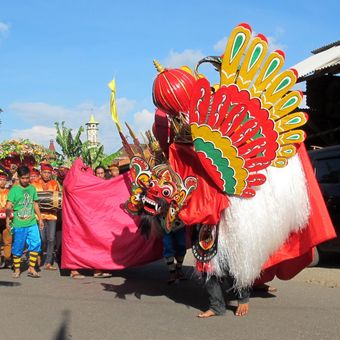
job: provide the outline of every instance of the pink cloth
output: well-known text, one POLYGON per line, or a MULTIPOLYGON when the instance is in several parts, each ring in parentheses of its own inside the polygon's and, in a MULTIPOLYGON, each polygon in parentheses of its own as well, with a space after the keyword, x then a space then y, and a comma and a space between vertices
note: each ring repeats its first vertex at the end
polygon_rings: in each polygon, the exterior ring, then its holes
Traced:
POLYGON ((137 217, 132 217, 124 211, 122 206, 130 195, 129 191, 131 180, 128 173, 119 176, 110 180, 104 180, 93 175, 92 169, 85 167, 82 160, 78 159, 74 163, 63 183, 63 201, 62 212, 63 216, 62 247, 62 268, 74 269, 85 268, 115 270, 143 264, 162 258, 162 243, 161 239, 152 238, 147 240, 140 236, 137 225, 139 220, 137 217))

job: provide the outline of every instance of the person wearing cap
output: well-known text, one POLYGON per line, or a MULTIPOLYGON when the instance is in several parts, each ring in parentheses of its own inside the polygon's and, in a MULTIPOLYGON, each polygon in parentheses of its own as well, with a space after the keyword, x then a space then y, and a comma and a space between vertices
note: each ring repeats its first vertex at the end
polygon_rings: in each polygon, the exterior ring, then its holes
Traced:
MULTIPOLYGON (((54 261, 54 250, 55 246, 56 232, 57 212, 54 210, 45 210, 41 209, 42 221, 43 219, 44 227, 40 232, 41 239, 42 243, 42 249, 46 251, 46 257, 44 265, 46 270, 57 270, 57 268, 53 265, 54 261)), ((47 163, 41 163, 41 169, 40 178, 39 178, 31 184, 36 188, 37 192, 48 191, 54 192, 55 191, 59 191, 59 187, 58 182, 53 179, 52 178, 53 167, 47 163)))
POLYGON ((2 268, 6 267, 10 267, 11 254, 12 240, 12 235, 6 227, 6 210, 7 198, 9 190, 5 187, 8 179, 8 174, 4 171, 0 169, 0 230, 2 237, 2 241, 3 245, 1 251, 3 252, 3 256, 1 256, 1 262, 0 267, 2 268))
POLYGON ((39 170, 35 168, 31 168, 30 171, 30 182, 32 183, 38 180, 40 176, 40 172, 39 170))

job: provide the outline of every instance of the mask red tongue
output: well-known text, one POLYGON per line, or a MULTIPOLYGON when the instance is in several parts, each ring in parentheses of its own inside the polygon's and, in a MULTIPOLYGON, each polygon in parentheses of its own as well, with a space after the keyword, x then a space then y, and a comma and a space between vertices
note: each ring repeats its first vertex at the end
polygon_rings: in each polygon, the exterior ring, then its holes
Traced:
POLYGON ((143 205, 143 207, 146 212, 152 215, 156 215, 157 214, 156 207, 157 206, 156 203, 155 198, 158 197, 153 194, 155 193, 150 192, 152 188, 150 188, 145 197, 144 207, 143 205), (148 201, 151 201, 155 204, 153 204, 148 201))
POLYGON ((152 215, 156 215, 156 211, 150 207, 144 205, 144 210, 148 213, 152 215))

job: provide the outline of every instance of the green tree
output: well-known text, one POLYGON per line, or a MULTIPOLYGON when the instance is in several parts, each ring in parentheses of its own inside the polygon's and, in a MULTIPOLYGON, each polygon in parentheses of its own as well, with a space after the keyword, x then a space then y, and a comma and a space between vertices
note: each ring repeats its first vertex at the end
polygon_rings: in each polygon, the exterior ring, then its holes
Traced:
POLYGON ((120 156, 121 156, 122 152, 123 151, 119 150, 118 151, 108 156, 107 156, 102 160, 101 165, 105 167, 108 167, 111 163, 112 165, 113 160, 120 156))
POLYGON ((78 130, 74 137, 72 133, 73 129, 65 127, 65 122, 63 121, 60 126, 57 122, 55 123, 57 134, 56 141, 61 148, 64 160, 65 166, 70 166, 76 158, 81 157, 84 163, 89 166, 94 167, 100 164, 105 157, 104 151, 104 147, 102 145, 98 147, 89 145, 91 144, 87 141, 83 142, 82 143, 81 136, 85 129, 81 126, 78 130))
POLYGON ((104 149, 103 145, 99 146, 100 147, 95 146, 91 146, 89 142, 87 141, 83 143, 82 150, 82 155, 81 155, 84 162, 85 163, 93 168, 94 168, 102 163, 102 161, 106 156, 104 153, 104 149))

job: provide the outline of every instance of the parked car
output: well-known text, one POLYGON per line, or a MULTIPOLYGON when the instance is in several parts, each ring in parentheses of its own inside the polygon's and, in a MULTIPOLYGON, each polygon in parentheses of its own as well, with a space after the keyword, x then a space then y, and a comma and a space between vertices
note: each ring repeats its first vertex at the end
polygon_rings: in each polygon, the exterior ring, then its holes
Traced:
POLYGON ((331 218, 337 234, 337 238, 327 241, 317 246, 313 262, 310 266, 317 265, 320 256, 325 253, 336 252, 340 253, 340 145, 337 145, 309 151, 309 155, 321 190, 331 218))

